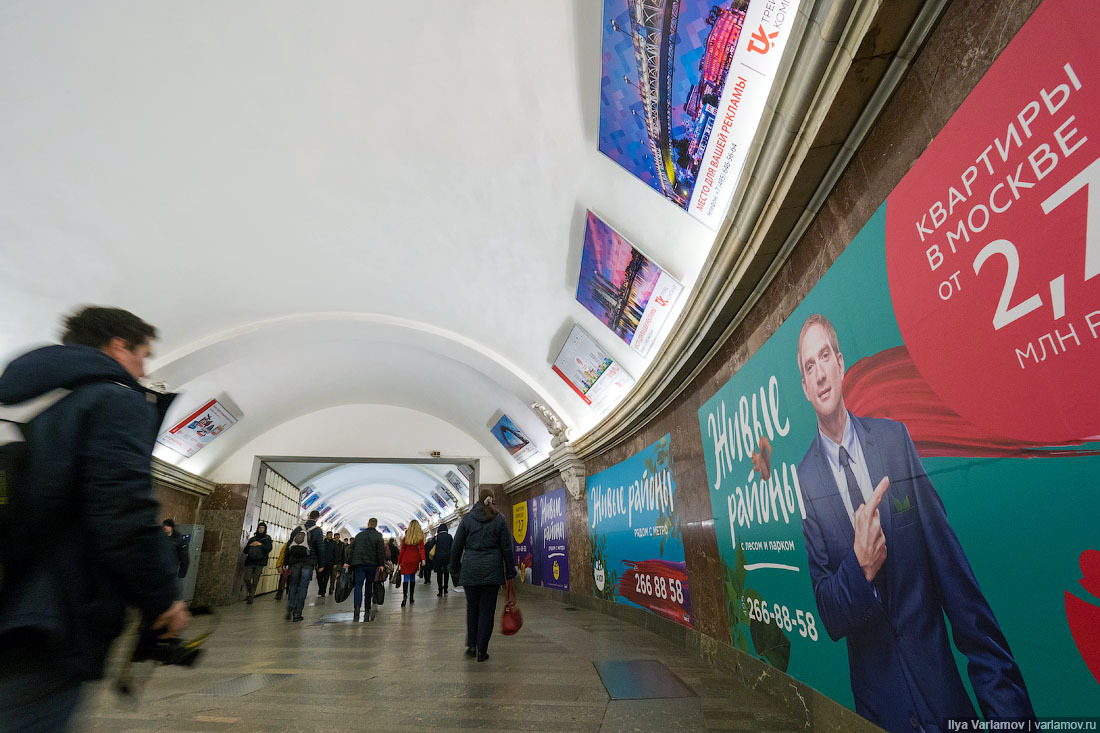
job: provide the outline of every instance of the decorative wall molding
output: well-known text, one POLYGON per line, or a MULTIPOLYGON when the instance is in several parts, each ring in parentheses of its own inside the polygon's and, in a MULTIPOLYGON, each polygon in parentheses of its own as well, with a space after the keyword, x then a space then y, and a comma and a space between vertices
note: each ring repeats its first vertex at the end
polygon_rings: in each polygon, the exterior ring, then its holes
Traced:
POLYGON ((215 482, 192 473, 171 464, 157 457, 152 458, 152 475, 154 482, 180 492, 202 498, 208 496, 214 491, 215 482))

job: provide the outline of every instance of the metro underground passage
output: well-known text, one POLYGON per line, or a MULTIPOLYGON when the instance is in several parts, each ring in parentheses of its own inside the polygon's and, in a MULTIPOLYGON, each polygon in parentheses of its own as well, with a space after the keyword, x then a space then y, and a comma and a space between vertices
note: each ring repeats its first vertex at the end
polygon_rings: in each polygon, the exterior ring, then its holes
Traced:
POLYGON ((1095 365, 1100 362, 1100 247, 1096 217, 1100 7, 1089 0, 608 0, 515 7, 491 0, 447 6, 82 4, 54 1, 0 7, 0 220, 4 324, 0 344, 0 731, 107 730, 1095 730, 1100 720, 1100 546, 1095 529, 1100 442, 1095 365))

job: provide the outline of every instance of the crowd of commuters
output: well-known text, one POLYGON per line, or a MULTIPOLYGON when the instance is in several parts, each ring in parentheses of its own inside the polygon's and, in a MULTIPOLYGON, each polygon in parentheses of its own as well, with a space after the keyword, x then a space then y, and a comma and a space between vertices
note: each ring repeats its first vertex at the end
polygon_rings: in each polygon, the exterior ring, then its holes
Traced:
MULTIPOLYGON (((140 611, 142 628, 176 639, 191 621, 178 581, 189 572, 189 548, 172 519, 156 521, 160 508, 152 489, 152 451, 174 395, 142 384, 157 329, 126 310, 88 306, 66 318, 60 345, 38 348, 10 362, 0 376, 0 403, 3 421, 18 425, 19 445, 24 445, 13 502, 18 521, 6 524, 0 568, 0 718, 10 730, 65 730, 79 702, 84 682, 102 677, 109 648, 122 631, 127 605, 140 611), (31 529, 48 524, 56 529, 48 536, 31 529)), ((479 501, 462 520, 453 540, 445 523, 428 540, 418 521, 412 520, 399 545, 392 536, 386 543, 374 518, 352 541, 321 530, 318 510, 292 532, 277 561, 280 578, 276 599, 287 593, 286 619, 301 622, 310 583, 316 572, 320 597, 333 593, 342 570, 352 574, 354 619, 375 620, 375 586, 394 576, 403 589, 401 607, 414 604, 418 576, 428 585, 435 571, 439 597, 447 597, 451 580, 464 586, 467 598, 466 653, 485 661, 500 585, 516 574, 507 527, 495 507, 492 491, 482 491, 479 501)), ((262 521, 243 546, 246 601, 252 605, 263 569, 268 567, 273 541, 262 521)))

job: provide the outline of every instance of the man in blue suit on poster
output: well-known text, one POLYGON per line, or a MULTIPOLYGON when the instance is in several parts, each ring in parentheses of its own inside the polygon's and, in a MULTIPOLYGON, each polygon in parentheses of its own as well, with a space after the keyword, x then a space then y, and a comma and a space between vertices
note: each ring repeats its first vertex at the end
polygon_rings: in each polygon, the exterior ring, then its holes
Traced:
POLYGON ((825 317, 815 314, 806 319, 798 340, 798 359, 804 393, 816 412, 819 432, 798 467, 798 475, 806 510, 803 528, 814 595, 822 621, 832 640, 846 639, 856 712, 889 731, 936 731, 946 728, 945 718, 976 718, 974 709, 955 664, 943 615, 949 618, 956 647, 968 658, 968 673, 983 716, 988 719, 1034 719, 1035 715, 1021 673, 956 536, 948 522, 942 502, 925 471, 905 425, 892 420, 856 417, 846 410, 842 390, 844 364, 835 329, 825 317))

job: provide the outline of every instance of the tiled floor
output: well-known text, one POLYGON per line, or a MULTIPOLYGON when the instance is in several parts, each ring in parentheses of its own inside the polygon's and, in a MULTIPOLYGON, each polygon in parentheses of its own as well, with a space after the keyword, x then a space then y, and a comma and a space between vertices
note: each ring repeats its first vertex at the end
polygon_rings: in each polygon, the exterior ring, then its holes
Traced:
POLYGON ((513 638, 494 633, 488 661, 481 663, 464 656, 465 599, 460 591, 438 600, 432 587, 420 585, 415 604, 402 609, 392 593, 374 623, 351 623, 350 604, 310 598, 301 624, 283 621, 284 604, 264 595, 251 606, 242 603, 220 610, 220 623, 201 663, 193 668, 162 667, 155 670, 137 701, 119 699, 107 681, 91 689, 78 720, 86 731, 452 731, 475 730, 526 731, 769 731, 796 730, 799 726, 777 703, 710 669, 683 651, 651 633, 594 612, 568 609, 559 602, 521 595, 525 627, 513 638), (662 661, 692 689, 698 697, 638 700, 610 700, 592 661, 652 659, 662 661))

